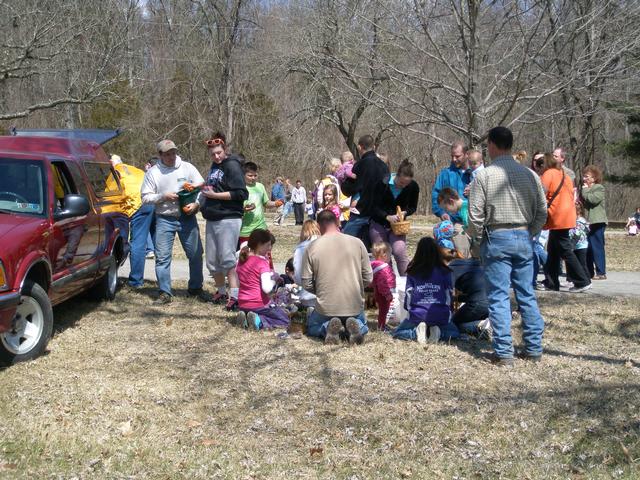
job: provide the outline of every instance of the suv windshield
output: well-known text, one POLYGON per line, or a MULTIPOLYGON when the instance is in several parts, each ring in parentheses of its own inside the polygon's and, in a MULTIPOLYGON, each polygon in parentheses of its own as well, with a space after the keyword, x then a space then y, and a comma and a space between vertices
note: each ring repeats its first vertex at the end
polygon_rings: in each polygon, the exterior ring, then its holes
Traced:
POLYGON ((15 213, 40 216, 44 214, 46 205, 45 189, 44 187, 46 180, 43 169, 43 163, 37 160, 0 158, 0 202, 0 213, 15 213))

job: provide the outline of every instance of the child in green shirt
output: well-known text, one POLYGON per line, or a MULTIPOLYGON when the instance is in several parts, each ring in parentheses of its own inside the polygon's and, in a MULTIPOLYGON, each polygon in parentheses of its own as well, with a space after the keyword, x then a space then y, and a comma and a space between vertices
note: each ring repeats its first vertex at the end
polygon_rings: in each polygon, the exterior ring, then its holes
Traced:
POLYGON ((248 191, 248 198, 244 203, 244 211, 239 239, 239 245, 246 241, 254 230, 259 229, 268 230, 266 220, 264 214, 264 208, 277 207, 282 205, 282 200, 270 201, 264 185, 261 183, 257 182, 258 174, 258 165, 249 161, 244 163, 243 169, 245 174, 246 187, 248 191))

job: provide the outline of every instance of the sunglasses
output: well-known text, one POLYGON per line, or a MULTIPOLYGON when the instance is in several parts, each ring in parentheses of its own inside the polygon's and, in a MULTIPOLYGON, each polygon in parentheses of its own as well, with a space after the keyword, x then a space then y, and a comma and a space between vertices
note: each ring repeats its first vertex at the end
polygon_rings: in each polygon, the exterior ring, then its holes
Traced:
POLYGON ((222 145, 224 145, 224 140, 223 140, 219 138, 213 138, 215 139, 206 140, 205 142, 208 147, 212 147, 222 145))

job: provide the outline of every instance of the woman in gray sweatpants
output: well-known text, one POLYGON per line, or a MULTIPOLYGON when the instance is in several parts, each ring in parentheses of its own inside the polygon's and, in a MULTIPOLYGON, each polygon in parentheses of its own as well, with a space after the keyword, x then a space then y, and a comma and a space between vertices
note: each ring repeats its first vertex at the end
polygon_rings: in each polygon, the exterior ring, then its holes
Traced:
POLYGON ((206 141, 212 162, 200 199, 202 216, 207 220, 205 244, 206 265, 212 276, 217 290, 213 297, 214 303, 226 303, 226 310, 231 311, 237 310, 239 281, 236 272, 236 250, 244 211, 243 204, 248 197, 242 166, 237 158, 227 152, 224 134, 216 133, 212 139, 206 141), (229 284, 228 294, 225 283, 225 276, 229 284))

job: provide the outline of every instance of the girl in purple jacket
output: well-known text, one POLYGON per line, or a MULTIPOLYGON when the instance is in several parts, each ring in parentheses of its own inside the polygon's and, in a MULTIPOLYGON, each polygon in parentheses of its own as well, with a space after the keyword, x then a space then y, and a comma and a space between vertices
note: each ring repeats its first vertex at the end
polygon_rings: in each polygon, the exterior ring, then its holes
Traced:
POLYGON ((453 287, 450 268, 449 270, 434 239, 430 237, 424 237, 419 242, 414 256, 407 268, 405 307, 410 314, 397 328, 393 334, 394 338, 405 340, 416 340, 420 343, 436 343, 440 337, 440 327, 449 323, 451 315, 451 303, 453 287))

